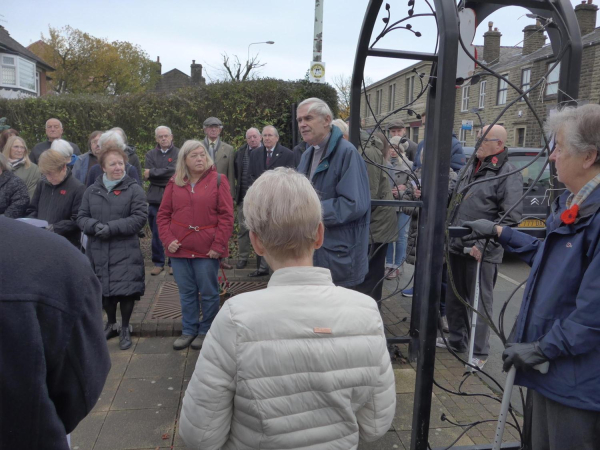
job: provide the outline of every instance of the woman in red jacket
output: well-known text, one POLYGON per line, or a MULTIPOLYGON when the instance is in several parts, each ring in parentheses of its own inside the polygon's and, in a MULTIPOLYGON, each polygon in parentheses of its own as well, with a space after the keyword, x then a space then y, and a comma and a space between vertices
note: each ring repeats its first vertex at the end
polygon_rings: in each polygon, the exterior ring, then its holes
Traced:
POLYGON ((234 220, 232 199, 227 178, 218 174, 209 153, 201 142, 193 140, 187 140, 179 152, 175 175, 167 184, 157 217, 160 239, 167 248, 167 256, 171 258, 174 277, 179 287, 183 326, 182 335, 174 342, 173 349, 180 350, 190 346, 195 349, 200 349, 213 320, 219 309, 219 288, 218 281, 219 259, 228 257, 228 241, 232 233, 234 220), (198 292, 200 292, 203 317, 199 322, 200 306, 198 299, 198 292))

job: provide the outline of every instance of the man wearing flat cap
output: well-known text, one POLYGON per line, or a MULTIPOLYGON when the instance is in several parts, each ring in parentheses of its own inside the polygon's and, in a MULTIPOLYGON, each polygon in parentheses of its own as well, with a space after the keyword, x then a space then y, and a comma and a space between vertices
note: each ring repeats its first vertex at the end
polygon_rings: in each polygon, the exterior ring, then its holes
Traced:
POLYGON ((232 198, 235 196, 235 173, 234 175, 235 165, 234 150, 232 146, 224 142, 220 139, 220 135, 223 128, 222 122, 217 117, 209 117, 204 121, 203 126, 205 134, 204 144, 214 162, 217 172, 227 177, 230 187, 232 198))
POLYGON ((414 160, 417 150, 418 145, 411 140, 405 137, 406 133, 405 123, 400 119, 394 119, 388 123, 389 138, 393 137, 398 136, 405 139, 408 144, 408 148, 405 153, 407 158, 411 161, 415 161, 414 160))

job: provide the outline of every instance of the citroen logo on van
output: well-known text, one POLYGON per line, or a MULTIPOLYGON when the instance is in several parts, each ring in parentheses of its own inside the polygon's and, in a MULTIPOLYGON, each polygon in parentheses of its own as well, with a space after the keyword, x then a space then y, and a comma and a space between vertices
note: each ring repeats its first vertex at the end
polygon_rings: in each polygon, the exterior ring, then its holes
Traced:
POLYGON ((533 197, 530 204, 533 205, 540 205, 540 203, 539 199, 534 197, 534 199, 533 197))

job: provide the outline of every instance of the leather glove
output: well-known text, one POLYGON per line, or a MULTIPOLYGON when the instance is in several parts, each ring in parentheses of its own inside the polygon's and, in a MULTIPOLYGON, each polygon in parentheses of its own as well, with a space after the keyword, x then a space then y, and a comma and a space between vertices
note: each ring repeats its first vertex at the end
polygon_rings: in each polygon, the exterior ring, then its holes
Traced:
POLYGON ((502 355, 503 362, 503 370, 507 373, 512 365, 513 365, 520 370, 532 368, 537 365, 548 361, 548 358, 544 355, 537 341, 532 343, 508 343, 502 355))
POLYGON ((479 219, 475 221, 470 221, 463 223, 463 227, 470 228, 472 232, 466 236, 462 237, 462 240, 466 241, 485 238, 492 238, 497 237, 496 226, 494 222, 484 219, 479 219))
POLYGON ((96 226, 96 230, 95 237, 97 237, 101 239, 106 239, 110 237, 110 230, 108 225, 103 224, 99 224, 97 225, 96 226))

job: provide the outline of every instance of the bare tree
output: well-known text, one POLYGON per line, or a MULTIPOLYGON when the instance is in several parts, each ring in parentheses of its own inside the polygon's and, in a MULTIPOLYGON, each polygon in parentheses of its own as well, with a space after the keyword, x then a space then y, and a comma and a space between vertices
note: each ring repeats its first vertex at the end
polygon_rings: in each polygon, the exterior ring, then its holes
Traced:
POLYGON ((227 53, 222 54, 223 60, 223 65, 225 69, 226 78, 231 81, 244 81, 253 77, 258 69, 266 65, 266 63, 261 63, 257 55, 247 60, 243 65, 240 61, 237 55, 234 55, 232 59, 227 53))
MULTIPOLYGON (((336 90, 338 95, 338 102, 339 116, 344 120, 348 118, 350 114, 351 84, 352 77, 341 74, 334 76, 332 82, 333 86, 336 90)), ((365 77, 365 85, 368 86, 373 83, 369 77, 365 77)))

